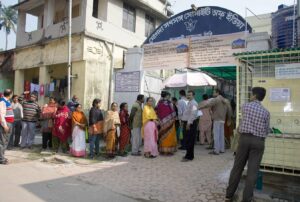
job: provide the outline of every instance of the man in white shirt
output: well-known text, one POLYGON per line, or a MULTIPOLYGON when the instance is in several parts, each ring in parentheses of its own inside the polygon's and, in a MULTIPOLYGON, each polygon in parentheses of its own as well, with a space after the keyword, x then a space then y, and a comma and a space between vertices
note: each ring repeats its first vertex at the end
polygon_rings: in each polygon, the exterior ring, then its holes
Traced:
POLYGON ((180 90, 179 95, 180 93, 180 100, 178 102, 178 118, 180 122, 180 126, 182 130, 183 130, 183 139, 181 141, 181 147, 178 149, 185 150, 186 148, 186 137, 185 132, 182 128, 183 128, 183 121, 187 121, 188 120, 183 120, 183 114, 185 111, 187 107, 188 102, 189 102, 186 97, 186 92, 184 90, 180 90))
POLYGON ((12 92, 13 93, 11 89, 6 89, 3 94, 5 96, 1 98, 0 99, 0 164, 6 164, 9 162, 8 161, 4 156, 5 151, 7 147, 8 143, 11 133, 12 129, 12 125, 14 121, 14 115, 10 100, 12 96, 12 92))
POLYGON ((195 139, 197 131, 197 127, 198 109, 198 103, 194 100, 195 92, 190 90, 191 91, 188 91, 187 99, 189 100, 187 107, 183 114, 183 120, 187 120, 183 122, 184 126, 183 126, 186 132, 186 149, 187 151, 185 156, 182 161, 185 162, 190 161, 194 159, 194 149, 195 139))

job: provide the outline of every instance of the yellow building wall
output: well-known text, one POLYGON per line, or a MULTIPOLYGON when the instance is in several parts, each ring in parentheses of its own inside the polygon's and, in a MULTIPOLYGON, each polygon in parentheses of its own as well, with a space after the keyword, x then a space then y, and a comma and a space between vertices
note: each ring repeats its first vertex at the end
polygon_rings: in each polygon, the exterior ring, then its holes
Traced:
POLYGON ((292 79, 280 80, 273 78, 269 78, 265 77, 263 78, 253 78, 253 87, 258 86, 263 87, 267 89, 267 94, 265 100, 261 103, 271 112, 271 126, 280 129, 284 133, 293 133, 300 134, 300 92, 299 88, 300 84, 300 79, 292 79), (291 97, 289 102, 270 102, 270 88, 290 88, 291 97), (264 81, 266 82, 259 82, 264 81))
POLYGON ((261 162, 261 166, 262 170, 266 170, 269 172, 278 172, 289 175, 295 175, 295 170, 299 171, 300 167, 300 157, 299 153, 300 139, 300 123, 299 125, 300 117, 300 92, 299 88, 300 84, 300 79, 293 79, 279 80, 272 77, 253 77, 253 87, 259 86, 266 88, 267 92, 266 97, 262 103, 263 106, 270 111, 271 118, 270 122, 270 126, 279 129, 284 135, 273 134, 269 134, 267 139, 266 138, 264 155, 261 162), (290 102, 272 102, 270 99, 270 92, 271 88, 290 88, 290 102), (279 170, 269 170, 276 167, 279 170))
MULTIPOLYGON (((35 67, 46 66, 56 64, 67 63, 68 59, 68 38, 62 38, 52 41, 47 44, 39 46, 35 46, 23 49, 17 50, 15 56, 13 67, 15 70, 20 69, 27 69, 35 67)), ((72 36, 72 61, 78 61, 82 60, 83 56, 83 39, 79 36, 72 36)))

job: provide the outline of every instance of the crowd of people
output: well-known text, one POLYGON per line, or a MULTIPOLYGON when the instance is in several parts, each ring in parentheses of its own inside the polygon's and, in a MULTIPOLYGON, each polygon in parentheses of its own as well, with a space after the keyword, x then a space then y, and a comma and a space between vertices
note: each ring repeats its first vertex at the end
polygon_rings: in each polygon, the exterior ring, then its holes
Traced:
MULTIPOLYGON (((211 155, 219 155, 225 152, 225 128, 231 125, 232 108, 230 102, 225 98, 220 90, 216 89, 211 99, 204 93, 202 102, 198 104, 195 99, 195 92, 191 90, 187 92, 183 90, 180 91, 180 99, 172 98, 170 92, 162 91, 160 99, 156 105, 152 96, 145 99, 145 95, 138 95, 136 101, 129 112, 127 103, 121 103, 120 110, 118 104, 114 102, 106 113, 101 108, 101 99, 94 99, 87 118, 76 95, 67 103, 61 99, 49 98, 49 103, 40 108, 37 102, 37 94, 33 93, 26 95, 26 99, 13 94, 12 90, 6 89, 0 99, 0 164, 7 164, 8 160, 4 155, 6 149, 16 147, 31 149, 34 143, 37 123, 41 123, 42 139, 42 146, 43 150, 50 149, 56 153, 61 149, 64 154, 68 152, 75 157, 86 157, 86 142, 88 138, 89 148, 89 157, 93 158, 100 153, 100 140, 102 136, 106 143, 105 152, 107 158, 113 158, 117 155, 125 156, 131 144, 131 155, 138 156, 142 154, 141 149, 143 145, 145 158, 154 158, 160 155, 173 155, 179 149, 187 151, 182 161, 187 162, 194 159, 194 144, 199 134, 200 144, 206 144, 213 145, 211 155)), ((248 161, 248 170, 243 197, 243 201, 251 201, 253 197, 253 191, 257 174, 264 150, 265 139, 269 133, 270 123, 270 114, 261 104, 266 94, 266 89, 256 86, 252 91, 251 102, 242 105, 242 119, 239 129, 241 135, 237 149, 234 165, 230 175, 229 183, 226 193, 226 201, 231 201, 238 186, 244 167, 248 161)))
POLYGON ((6 89, 0 101, 0 112, 1 120, 0 163, 5 164, 9 161, 4 157, 4 150, 16 147, 32 149, 35 138, 37 124, 41 126, 42 138, 42 150, 50 149, 54 152, 62 151, 77 157, 86 157, 86 142, 89 142, 89 157, 93 158, 100 154, 100 139, 105 139, 105 152, 107 158, 113 158, 117 155, 126 156, 131 147, 131 155, 138 156, 142 154, 141 149, 144 145, 144 157, 153 159, 159 155, 172 155, 179 149, 187 151, 182 161, 194 160, 194 147, 198 134, 202 145, 206 143, 210 145, 214 142, 214 150, 209 153, 217 155, 225 151, 224 142, 224 125, 226 117, 231 117, 230 103, 221 95, 219 90, 215 90, 214 98, 208 100, 208 95, 203 95, 203 100, 199 105, 195 100, 195 91, 187 91, 181 90, 179 100, 166 91, 162 91, 160 100, 155 105, 155 100, 151 97, 146 98, 142 95, 138 95, 136 101, 132 106, 129 114, 128 103, 121 103, 120 108, 117 103, 112 103, 110 108, 106 113, 101 108, 101 99, 94 99, 87 118, 84 112, 78 98, 75 94, 67 104, 63 99, 57 100, 51 96, 48 103, 41 107, 37 103, 38 95, 34 93, 24 96, 13 95, 12 90, 6 89), (214 137, 212 138, 212 128, 214 137))

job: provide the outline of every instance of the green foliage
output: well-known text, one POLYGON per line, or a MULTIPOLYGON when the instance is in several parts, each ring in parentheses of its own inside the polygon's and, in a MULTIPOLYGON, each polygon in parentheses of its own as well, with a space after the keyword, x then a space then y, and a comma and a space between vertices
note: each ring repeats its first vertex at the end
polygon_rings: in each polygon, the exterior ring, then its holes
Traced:
POLYGON ((6 33, 6 45, 5 50, 7 50, 7 37, 11 32, 12 29, 14 33, 16 33, 17 15, 17 11, 11 7, 6 7, 4 6, 0 8, 1 9, 0 24, 0 29, 3 29, 6 33))
POLYGON ((2 16, 1 14, 0 19, 0 27, 4 29, 8 35, 10 33, 12 29, 15 33, 16 32, 17 16, 17 11, 14 9, 10 7, 6 7, 4 5, 1 9, 2 16))

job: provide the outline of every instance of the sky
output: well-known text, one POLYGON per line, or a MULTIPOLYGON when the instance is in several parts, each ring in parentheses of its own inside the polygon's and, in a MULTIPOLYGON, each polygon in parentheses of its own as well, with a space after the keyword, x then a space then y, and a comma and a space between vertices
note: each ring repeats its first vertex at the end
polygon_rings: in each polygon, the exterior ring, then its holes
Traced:
MULTIPOLYGON (((246 15, 245 10, 246 7, 258 15, 259 14, 269 13, 273 12, 277 10, 278 5, 283 4, 289 5, 293 5, 294 0, 169 0, 172 5, 172 9, 176 14, 180 12, 191 8, 191 4, 195 4, 197 7, 206 6, 217 6, 225 8, 233 11, 239 14, 243 17, 246 15)), ((8 36, 8 49, 11 49, 15 47, 16 38, 13 32, 8 36)), ((0 49, 5 49, 5 33, 2 28, 0 31, 0 49)), ((3 5, 7 6, 16 4, 19 0, 0 0, 3 5)), ((31 29, 35 26, 32 18, 28 18, 30 19, 26 19, 26 22, 31 22, 29 29, 31 29)), ((247 12, 247 16, 253 15, 249 12, 247 12)))

